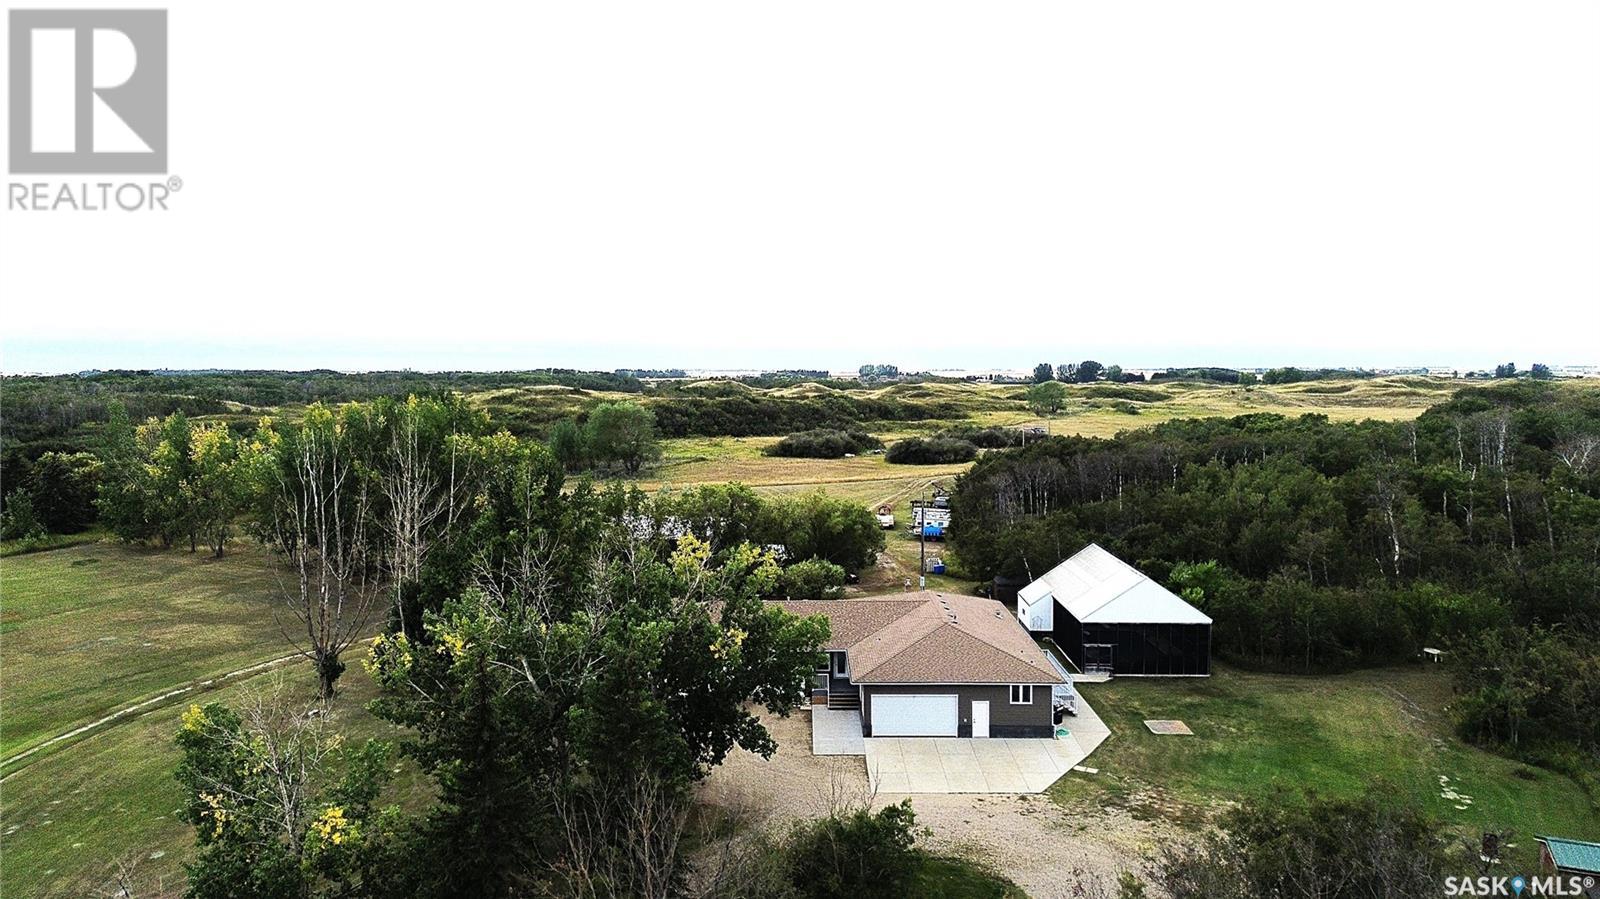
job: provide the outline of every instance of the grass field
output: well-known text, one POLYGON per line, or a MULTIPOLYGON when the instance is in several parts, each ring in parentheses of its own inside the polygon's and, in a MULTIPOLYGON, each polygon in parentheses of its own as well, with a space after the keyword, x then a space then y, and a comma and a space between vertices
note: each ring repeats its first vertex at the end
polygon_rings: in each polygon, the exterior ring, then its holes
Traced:
POLYGON ((1080 688, 1113 733, 1088 761, 1100 774, 1071 773, 1051 789, 1052 798, 1071 807, 1109 803, 1128 806, 1138 813, 1196 822, 1228 803, 1268 795, 1278 787, 1351 797, 1380 782, 1393 795, 1464 831, 1476 828, 1513 829, 1521 862, 1532 863, 1535 834, 1556 833, 1582 839, 1600 839, 1600 812, 1572 779, 1467 746, 1452 734, 1446 708, 1450 698, 1448 678, 1437 666, 1376 670, 1319 678, 1249 673, 1219 666, 1210 679, 1168 680, 1123 679, 1080 688), (1153 736, 1142 722, 1149 719, 1180 719, 1194 731, 1194 736, 1153 736), (1470 803, 1443 797, 1440 776, 1449 778, 1450 791, 1470 797, 1470 803))
MULTIPOLYGON (((23 897, 72 897, 110 895, 108 880, 119 860, 137 862, 138 881, 147 888, 163 880, 169 886, 182 884, 182 864, 192 856, 193 832, 178 816, 182 802, 181 790, 173 775, 180 755, 173 742, 182 712, 189 704, 187 699, 108 728, 7 776, 0 786, 0 841, 0 895, 23 897)), ((349 738, 397 737, 395 728, 366 714, 363 704, 375 696, 375 685, 358 667, 352 666, 332 707, 333 724, 349 738)), ((231 701, 241 689, 270 689, 275 679, 283 678, 292 695, 309 707, 314 701, 317 683, 309 665, 291 665, 279 672, 259 675, 194 701, 231 701)), ((417 775, 409 767, 391 788, 390 801, 417 794, 417 775)))
POLYGON ((115 710, 201 678, 215 676, 292 652, 274 619, 272 598, 277 585, 264 550, 239 542, 220 560, 179 550, 145 550, 104 542, 0 559, 0 590, 4 599, 0 628, 5 653, 4 678, 0 680, 0 705, 5 709, 0 757, 8 758, 54 735, 96 720, 115 710))

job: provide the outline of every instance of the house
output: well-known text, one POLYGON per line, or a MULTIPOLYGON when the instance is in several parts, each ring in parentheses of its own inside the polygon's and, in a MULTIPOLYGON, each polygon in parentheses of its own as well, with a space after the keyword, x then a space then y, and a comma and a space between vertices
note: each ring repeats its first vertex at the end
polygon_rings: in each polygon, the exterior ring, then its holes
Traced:
POLYGON ((1567 878, 1574 878, 1587 885, 1584 895, 1594 897, 1600 896, 1600 843, 1589 842, 1545 836, 1535 837, 1540 845, 1540 857, 1541 873, 1567 878))
POLYGON ((1134 676, 1208 676, 1212 620, 1198 609, 1096 544, 1090 545, 1017 592, 1017 618, 1031 633, 1048 635, 1082 672, 1134 676))
POLYGON ((860 709, 862 736, 1053 737, 1056 720, 1056 692, 1070 689, 1070 681, 999 602, 975 597, 925 591, 864 599, 774 602, 796 615, 824 615, 831 624, 827 671, 819 671, 814 694, 831 708, 860 709))

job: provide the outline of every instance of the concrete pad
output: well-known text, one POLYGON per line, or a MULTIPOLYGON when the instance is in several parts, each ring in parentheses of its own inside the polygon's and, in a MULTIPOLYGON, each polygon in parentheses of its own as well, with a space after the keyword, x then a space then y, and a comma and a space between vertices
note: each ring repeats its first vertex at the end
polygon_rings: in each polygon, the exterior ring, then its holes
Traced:
POLYGON ((829 709, 821 706, 814 706, 811 712, 812 732, 812 751, 814 755, 865 755, 865 749, 860 712, 856 710, 829 709))
POLYGON ((1035 793, 1048 789, 1056 780, 1081 762, 1109 736, 1109 730, 1080 694, 1079 714, 1064 721, 1070 735, 1057 739, 996 738, 992 739, 949 738, 868 738, 862 741, 871 787, 881 793, 1035 793))

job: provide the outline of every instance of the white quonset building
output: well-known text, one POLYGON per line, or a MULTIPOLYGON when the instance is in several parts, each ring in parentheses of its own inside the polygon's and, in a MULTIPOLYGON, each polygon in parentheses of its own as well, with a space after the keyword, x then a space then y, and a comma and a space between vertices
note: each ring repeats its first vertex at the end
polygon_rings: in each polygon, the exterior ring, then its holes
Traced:
POLYGON ((1091 544, 1018 592, 1017 615, 1024 627, 1035 634, 1048 634, 1080 670, 1126 676, 1208 676, 1212 620, 1186 601, 1095 544, 1091 544))

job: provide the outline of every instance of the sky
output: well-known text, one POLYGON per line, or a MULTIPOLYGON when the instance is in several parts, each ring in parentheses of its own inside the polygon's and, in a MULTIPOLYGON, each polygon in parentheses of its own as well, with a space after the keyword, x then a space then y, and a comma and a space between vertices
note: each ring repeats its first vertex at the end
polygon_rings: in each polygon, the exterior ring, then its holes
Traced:
MULTIPOLYGON (((1092 358, 1131 366, 1600 363, 1600 5, 1589 0, 1509 2, 1014 2, 416 4, 176 0, 169 3, 169 172, 184 183, 163 212, 0 210, 0 370, 10 373, 133 367, 506 369, 539 367, 850 368, 867 361, 919 368, 1009 367, 1092 358)), ((8 174, 8 183, 103 178, 8 174)))

